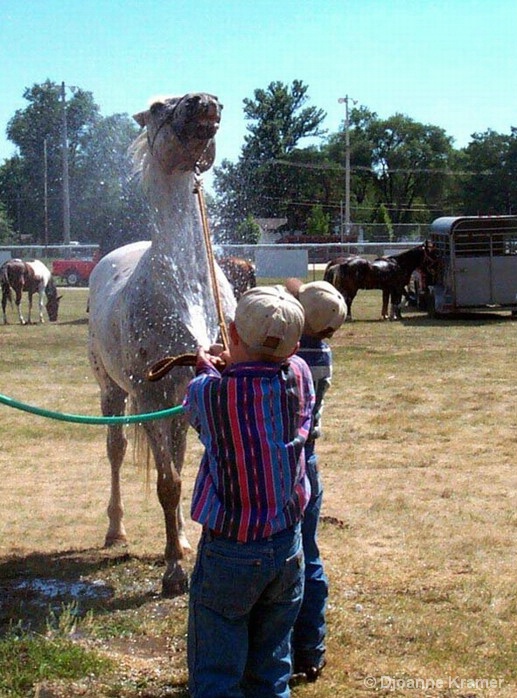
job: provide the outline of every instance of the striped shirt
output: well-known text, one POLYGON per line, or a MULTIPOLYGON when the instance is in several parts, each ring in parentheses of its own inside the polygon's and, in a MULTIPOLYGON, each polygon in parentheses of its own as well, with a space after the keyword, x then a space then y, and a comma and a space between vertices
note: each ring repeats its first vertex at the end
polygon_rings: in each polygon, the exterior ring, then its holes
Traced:
POLYGON ((195 484, 191 509, 192 518, 212 530, 237 541, 259 540, 290 527, 300 520, 310 495, 310 487, 305 474, 304 446, 311 427, 311 418, 314 401, 314 390, 309 368, 303 360, 294 355, 286 363, 254 362, 233 364, 220 373, 210 364, 204 364, 188 387, 184 404, 190 423, 197 431, 205 449, 195 484))

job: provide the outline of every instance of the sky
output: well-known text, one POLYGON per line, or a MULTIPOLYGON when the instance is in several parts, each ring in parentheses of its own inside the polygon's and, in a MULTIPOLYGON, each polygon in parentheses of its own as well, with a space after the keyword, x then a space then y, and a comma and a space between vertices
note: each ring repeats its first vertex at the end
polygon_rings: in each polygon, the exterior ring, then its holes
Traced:
MULTIPOLYGON (((443 128, 458 149, 468 144, 472 134, 491 130, 508 135, 517 122, 517 2, 513 0, 0 0, 0 164, 16 151, 5 135, 7 124, 16 111, 29 105, 23 98, 24 90, 47 80, 91 91, 103 117, 120 112, 132 115, 146 108, 153 96, 205 92, 217 95, 224 106, 217 142, 216 166, 224 159, 238 160, 246 130, 242 101, 276 80, 288 85, 298 79, 308 86, 308 105, 323 109, 327 115, 322 127, 335 134, 344 123, 344 105, 337 100, 346 96, 385 119, 399 112, 417 121, 443 128)), ((300 148, 312 144, 300 141, 300 148)))

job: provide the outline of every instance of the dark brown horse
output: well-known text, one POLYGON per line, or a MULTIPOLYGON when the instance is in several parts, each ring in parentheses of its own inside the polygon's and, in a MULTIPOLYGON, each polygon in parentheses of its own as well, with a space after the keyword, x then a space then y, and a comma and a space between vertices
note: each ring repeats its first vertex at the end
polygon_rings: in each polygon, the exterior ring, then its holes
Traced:
POLYGON ((12 305, 12 289, 15 294, 15 302, 18 312, 20 324, 31 324, 32 299, 35 293, 39 293, 39 322, 43 322, 44 293, 47 297, 46 308, 50 322, 57 321, 60 298, 57 294, 57 290, 51 272, 41 261, 37 260, 26 262, 20 259, 10 259, 0 267, 0 280, 2 291, 2 307, 4 324, 8 324, 6 313, 7 300, 12 305), (27 292, 29 305, 27 322, 25 321, 21 309, 22 292, 27 292))
POLYGON ((371 261, 358 256, 353 256, 331 260, 327 265, 323 278, 334 285, 343 295, 347 304, 348 311, 347 315, 348 319, 352 320, 351 305, 359 289, 382 289, 383 295, 381 315, 383 319, 401 319, 400 305, 405 288, 409 283, 412 273, 418 268, 428 277, 432 277, 437 261, 437 255, 431 244, 427 241, 399 254, 381 257, 371 261), (389 316, 387 308, 391 299, 391 306, 389 316))
POLYGON ((256 277, 255 268, 253 264, 244 259, 232 256, 219 258, 218 263, 233 288, 237 301, 245 291, 256 286, 256 277))

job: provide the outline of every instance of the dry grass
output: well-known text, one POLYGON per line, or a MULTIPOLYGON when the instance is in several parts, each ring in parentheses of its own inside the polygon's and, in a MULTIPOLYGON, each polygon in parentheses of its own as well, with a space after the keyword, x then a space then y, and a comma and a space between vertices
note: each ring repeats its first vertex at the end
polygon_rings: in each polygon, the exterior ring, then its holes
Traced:
MULTIPOLYGON (((361 292, 355 302, 355 321, 342 328, 333 340, 335 374, 324 417, 325 433, 318 447, 326 492, 320 540, 331 584, 328 643, 329 664, 321 681, 294 689, 294 696, 325 698, 367 696, 468 696, 508 698, 517 694, 517 637, 515 580, 517 475, 514 468, 517 437, 514 389, 517 382, 516 341, 517 324, 506 316, 438 321, 408 310, 402 323, 379 322, 380 292, 361 292)), ((154 492, 146 493, 142 473, 128 462, 125 471, 126 526, 132 542, 126 554, 102 551, 109 475, 104 449, 104 428, 49 421, 1 406, 2 422, 0 461, 0 586, 5 591, 13 580, 41 576, 102 581, 110 587, 110 600, 90 605, 94 616, 81 641, 92 642, 118 659, 118 674, 97 685, 66 686, 62 695, 135 696, 185 695, 185 597, 170 601, 158 598, 164 526, 154 492)), ((65 289, 62 318, 57 326, 0 327, 0 393, 53 410, 98 415, 98 393, 86 359, 85 291, 65 289)), ((191 438, 185 477, 186 507, 200 453, 198 442, 191 438)), ((0 618, 27 619, 30 599, 0 605, 0 618)), ((198 526, 189 523, 191 543, 197 542, 198 526)))

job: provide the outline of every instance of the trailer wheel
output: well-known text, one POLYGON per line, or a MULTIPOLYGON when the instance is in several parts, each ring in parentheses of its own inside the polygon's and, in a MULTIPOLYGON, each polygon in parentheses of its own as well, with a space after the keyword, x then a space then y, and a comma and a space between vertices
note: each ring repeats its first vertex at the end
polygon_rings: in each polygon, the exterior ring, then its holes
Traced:
POLYGON ((76 271, 72 270, 71 270, 66 273, 65 277, 66 281, 69 286, 76 286, 80 283, 80 278, 76 271))

